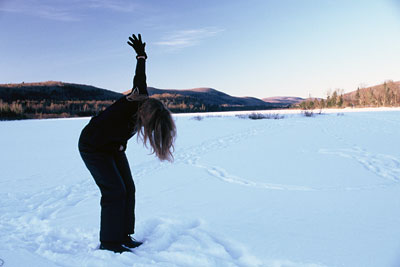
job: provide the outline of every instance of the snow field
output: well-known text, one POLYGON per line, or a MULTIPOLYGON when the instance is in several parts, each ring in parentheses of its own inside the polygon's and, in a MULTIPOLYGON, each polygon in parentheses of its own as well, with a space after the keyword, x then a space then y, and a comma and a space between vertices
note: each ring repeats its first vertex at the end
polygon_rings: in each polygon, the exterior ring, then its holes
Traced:
POLYGON ((308 118, 295 114, 286 114, 283 120, 253 120, 236 118, 234 113, 206 116, 200 121, 187 114, 175 116, 178 129, 174 164, 160 163, 134 138, 129 142, 127 153, 137 190, 137 221, 135 238, 145 241, 143 245, 132 253, 118 254, 97 250, 100 208, 100 194, 79 156, 77 142, 80 132, 89 119, 69 119, 1 122, 0 142, 3 152, 0 156, 0 257, 6 266, 267 266, 275 267, 368 266, 398 266, 400 262, 399 196, 400 160, 399 144, 400 122, 399 111, 347 113, 340 117, 334 113, 308 118))

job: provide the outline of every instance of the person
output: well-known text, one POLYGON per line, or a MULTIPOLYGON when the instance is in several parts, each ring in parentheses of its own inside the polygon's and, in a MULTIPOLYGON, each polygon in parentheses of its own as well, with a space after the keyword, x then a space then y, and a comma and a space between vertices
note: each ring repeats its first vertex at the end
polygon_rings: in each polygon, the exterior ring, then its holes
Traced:
POLYGON ((142 244, 130 236, 134 234, 135 226, 135 187, 126 155, 127 141, 136 134, 145 144, 149 143, 152 151, 159 159, 172 161, 173 144, 176 136, 176 128, 170 111, 159 100, 148 97, 145 69, 145 64, 147 57, 145 50, 146 43, 142 42, 140 33, 137 38, 134 34, 129 39, 128 44, 135 50, 137 59, 135 75, 133 81, 133 87, 129 95, 122 97, 96 116, 94 116, 81 132, 78 145, 80 154, 84 162, 94 179, 101 193, 100 249, 112 251, 118 253, 125 252, 142 244))

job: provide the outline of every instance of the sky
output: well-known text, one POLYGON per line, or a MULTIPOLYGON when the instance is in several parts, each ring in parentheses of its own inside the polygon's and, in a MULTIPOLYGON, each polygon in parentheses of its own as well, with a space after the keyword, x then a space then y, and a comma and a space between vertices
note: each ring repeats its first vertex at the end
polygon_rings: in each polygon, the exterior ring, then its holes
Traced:
POLYGON ((326 97, 327 92, 338 89, 349 92, 361 87, 375 85, 387 80, 400 81, 400 0, 236 0, 39 0, 0 0, 0 83, 40 82, 50 80, 93 85, 101 88, 122 92, 131 89, 135 65, 135 53, 126 42, 132 33, 141 33, 148 56, 146 69, 148 86, 164 89, 187 89, 201 87, 210 87, 235 96, 251 96, 261 98, 275 96, 326 97))

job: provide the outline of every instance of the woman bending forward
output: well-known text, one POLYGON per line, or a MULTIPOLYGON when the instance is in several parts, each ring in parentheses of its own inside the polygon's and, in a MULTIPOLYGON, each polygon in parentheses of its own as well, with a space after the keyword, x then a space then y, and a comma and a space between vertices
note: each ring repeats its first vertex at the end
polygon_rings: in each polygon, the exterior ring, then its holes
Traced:
POLYGON ((137 53, 137 62, 132 91, 129 95, 122 97, 98 115, 93 117, 82 131, 79 141, 79 151, 86 166, 89 170, 101 192, 100 249, 109 250, 120 253, 127 251, 142 244, 131 237, 134 233, 135 221, 135 187, 125 152, 128 140, 137 133, 142 139, 145 144, 149 142, 153 153, 161 160, 172 160, 173 143, 176 135, 176 128, 170 112, 159 100, 148 97, 145 70, 145 64, 147 57, 144 44, 139 33, 138 38, 134 35, 130 36, 128 43, 137 53))

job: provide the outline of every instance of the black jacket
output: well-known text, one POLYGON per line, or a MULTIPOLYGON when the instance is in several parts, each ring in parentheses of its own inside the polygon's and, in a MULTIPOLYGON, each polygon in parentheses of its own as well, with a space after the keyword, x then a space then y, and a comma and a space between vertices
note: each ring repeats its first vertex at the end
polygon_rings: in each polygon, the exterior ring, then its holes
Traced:
MULTIPOLYGON (((128 101, 125 96, 123 96, 109 107, 97 115, 92 118, 82 131, 79 141, 79 147, 80 151, 89 152, 99 151, 100 152, 109 152, 126 151, 127 141, 137 132, 134 117, 138 110, 141 103, 140 101, 128 101)), ((145 59, 140 58, 137 61, 136 69, 133 84, 133 89, 138 88, 140 94, 148 95, 147 88, 145 70, 145 59)))

